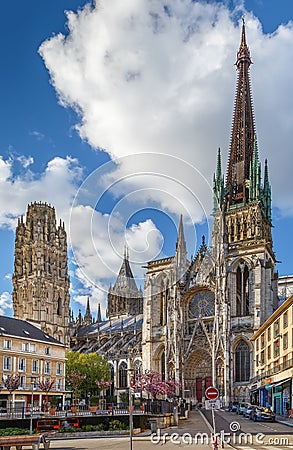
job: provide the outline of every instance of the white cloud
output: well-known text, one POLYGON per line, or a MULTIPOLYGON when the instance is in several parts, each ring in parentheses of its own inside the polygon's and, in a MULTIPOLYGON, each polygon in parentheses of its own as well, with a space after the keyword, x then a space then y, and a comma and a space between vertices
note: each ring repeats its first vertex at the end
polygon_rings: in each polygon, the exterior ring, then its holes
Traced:
POLYGON ((16 159, 21 165, 22 167, 26 169, 27 168, 34 163, 34 159, 32 158, 34 157, 21 155, 16 158, 16 159))
POLYGON ((34 136, 39 141, 44 139, 45 135, 39 131, 35 130, 34 130, 30 132, 30 135, 34 136))
MULTIPOLYGON (((46 169, 41 175, 36 176, 32 171, 28 170, 22 175, 14 175, 13 159, 5 160, 0 156, 0 191, 5 193, 0 199, 0 227, 6 226, 14 229, 18 217, 26 213, 27 204, 36 201, 47 202, 55 206, 59 218, 60 217, 68 223, 71 204, 76 192, 77 184, 80 179, 82 174, 82 170, 77 160, 70 157, 64 158, 56 157, 48 162, 46 169)), ((26 161, 24 157, 21 161, 26 161)))
POLYGON ((81 288, 75 288, 72 292, 74 301, 85 307, 88 295, 91 297, 91 310, 96 313, 100 303, 102 314, 105 318, 107 303, 107 295, 110 283, 115 281, 123 259, 125 244, 127 244, 129 251, 129 259, 138 287, 143 286, 144 278, 144 270, 141 266, 161 254, 163 239, 160 232, 151 220, 135 224, 126 229, 124 218, 117 213, 110 214, 102 214, 89 206, 77 205, 72 208, 70 224, 70 236, 73 253, 76 264, 75 275, 81 284, 81 288))
POLYGON ((5 291, 0 294, 0 314, 3 315, 8 312, 7 311, 7 310, 12 308, 12 298, 10 293, 6 291, 5 291))
MULTIPOLYGON (((103 148, 115 158, 147 152, 163 153, 182 158, 197 168, 211 182, 216 160, 216 153, 219 145, 227 160, 236 78, 233 68, 240 40, 240 27, 234 23, 235 11, 231 13, 221 2, 191 2, 187 0, 159 2, 155 0, 124 0, 100 0, 95 8, 87 7, 77 13, 67 12, 69 36, 58 34, 42 44, 40 52, 50 73, 52 82, 63 105, 70 106, 79 111, 81 120, 77 126, 81 136, 95 148, 103 148)), ((261 158, 269 158, 274 203, 285 211, 293 213, 293 199, 288 185, 291 175, 292 158, 291 143, 291 128, 293 112, 293 102, 288 93, 291 89, 292 61, 288 57, 293 47, 293 28, 291 23, 279 27, 273 35, 265 35, 257 18, 247 12, 246 17, 247 39, 254 63, 251 70, 253 94, 261 158)), ((205 210, 211 208, 210 189, 203 190, 193 179, 186 179, 186 184, 191 183, 192 190, 198 189, 205 210)), ((171 198, 163 203, 165 208, 179 213, 171 198)), ((154 191, 151 197, 161 202, 160 197, 154 191)), ((198 210, 191 215, 198 221, 198 210)), ((237 12, 241 9, 242 2, 238 2, 237 12)), ((168 173, 169 164, 163 168, 168 173)))

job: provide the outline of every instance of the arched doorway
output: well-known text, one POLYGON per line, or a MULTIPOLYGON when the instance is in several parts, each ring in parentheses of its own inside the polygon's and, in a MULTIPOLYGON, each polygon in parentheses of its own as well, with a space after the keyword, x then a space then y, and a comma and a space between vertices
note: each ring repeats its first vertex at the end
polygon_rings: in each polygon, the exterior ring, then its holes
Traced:
POLYGON ((210 354, 205 350, 197 350, 189 357, 185 365, 184 376, 185 391, 189 391, 190 400, 194 401, 202 402, 206 388, 212 385, 212 359, 210 354))

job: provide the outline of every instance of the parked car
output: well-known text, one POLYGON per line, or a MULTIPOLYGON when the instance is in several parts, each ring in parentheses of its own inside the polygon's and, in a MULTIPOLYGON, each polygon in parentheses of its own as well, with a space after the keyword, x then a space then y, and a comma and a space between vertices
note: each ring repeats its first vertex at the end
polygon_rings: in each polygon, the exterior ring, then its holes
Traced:
POLYGON ((238 404, 238 402, 236 401, 234 401, 230 403, 229 410, 231 412, 237 412, 238 404))
POLYGON ((255 408, 251 414, 251 416, 252 420, 257 421, 269 421, 274 422, 275 420, 275 415, 269 408, 263 407, 255 407, 255 408))
POLYGON ((247 402, 243 402, 239 403, 239 404, 237 408, 237 414, 244 414, 244 413, 250 404, 247 402))
POLYGON ((254 411, 254 409, 258 406, 254 405, 248 405, 247 409, 245 410, 243 414, 245 416, 243 417, 250 418, 251 418, 251 416, 254 411))

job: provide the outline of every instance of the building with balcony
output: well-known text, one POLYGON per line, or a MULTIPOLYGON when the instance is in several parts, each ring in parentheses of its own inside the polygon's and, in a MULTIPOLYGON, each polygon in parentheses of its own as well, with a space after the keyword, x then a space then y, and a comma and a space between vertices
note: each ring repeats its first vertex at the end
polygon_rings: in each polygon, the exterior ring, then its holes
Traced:
POLYGON ((279 305, 282 303, 293 294, 293 275, 288 275, 284 276, 279 276, 278 281, 278 291, 279 305))
POLYGON ((292 388, 293 366, 293 294, 280 305, 278 309, 267 319, 253 336, 251 340, 254 344, 254 354, 255 376, 251 381, 251 393, 252 401, 264 406, 271 406, 277 414, 286 414, 288 410, 293 407, 292 388))
POLYGON ((65 345, 55 339, 37 327, 26 321, 3 316, 0 316, 0 376, 3 381, 10 375, 19 375, 19 379, 20 383, 18 388, 10 393, 3 384, 0 394, 0 408, 6 409, 11 404, 16 408, 20 410, 29 406, 33 398, 33 406, 41 408, 49 401, 53 402, 53 396, 56 404, 64 404, 65 396, 65 345), (47 393, 40 388, 40 382, 54 382, 52 387, 47 393))

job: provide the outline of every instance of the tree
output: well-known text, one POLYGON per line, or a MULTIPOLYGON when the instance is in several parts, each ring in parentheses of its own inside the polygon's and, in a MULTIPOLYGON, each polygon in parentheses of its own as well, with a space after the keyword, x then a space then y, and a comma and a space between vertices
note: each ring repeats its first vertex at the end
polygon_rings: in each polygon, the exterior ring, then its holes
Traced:
POLYGON ((106 382, 110 382, 111 374, 109 363, 101 356, 96 353, 88 353, 88 354, 72 351, 67 352, 66 377, 67 384, 71 386, 76 395, 85 395, 89 394, 92 395, 96 393, 98 389, 97 382, 103 380, 106 382))
POLYGON ((12 392, 16 390, 20 385, 20 377, 18 374, 14 375, 15 374, 11 374, 4 378, 6 379, 2 378, 2 382, 4 386, 9 392, 11 397, 10 402, 10 408, 11 410, 12 402, 12 392))
POLYGON ((55 383, 55 379, 51 380, 49 379, 44 380, 46 381, 38 381, 37 385, 40 390, 44 392, 46 392, 46 408, 44 409, 48 410, 48 395, 49 391, 51 391, 55 383))
POLYGON ((144 374, 137 374, 135 380, 134 389, 140 392, 146 391, 145 392, 150 395, 155 399, 159 395, 163 395, 174 396, 178 387, 180 387, 180 383, 175 381, 169 380, 162 380, 161 374, 157 372, 146 370, 144 374))

